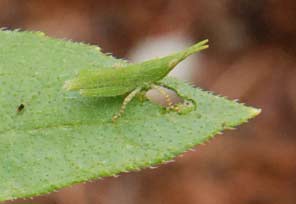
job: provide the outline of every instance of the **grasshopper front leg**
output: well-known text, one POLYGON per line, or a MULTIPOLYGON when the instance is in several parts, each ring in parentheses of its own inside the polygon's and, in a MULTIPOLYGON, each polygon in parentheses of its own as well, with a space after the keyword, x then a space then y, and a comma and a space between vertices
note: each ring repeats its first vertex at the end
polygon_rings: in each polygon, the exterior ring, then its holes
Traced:
POLYGON ((135 89, 126 96, 124 100, 118 113, 116 114, 112 117, 112 121, 114 122, 119 118, 121 117, 125 110, 128 103, 142 90, 142 87, 139 87, 135 89))

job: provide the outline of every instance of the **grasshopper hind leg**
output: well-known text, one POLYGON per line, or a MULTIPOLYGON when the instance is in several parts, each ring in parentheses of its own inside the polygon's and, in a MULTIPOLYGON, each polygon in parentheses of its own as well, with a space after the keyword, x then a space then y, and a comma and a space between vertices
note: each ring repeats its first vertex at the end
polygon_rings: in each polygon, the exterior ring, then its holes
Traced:
POLYGON ((162 87, 154 84, 150 87, 157 90, 165 99, 165 100, 167 107, 168 110, 175 110, 175 106, 173 104, 172 100, 170 96, 163 88, 164 87, 162 87))
POLYGON ((143 88, 139 87, 135 89, 127 95, 124 99, 120 109, 119 112, 112 117, 112 121, 114 122, 119 118, 120 118, 125 111, 126 107, 131 100, 132 102, 132 100, 142 89, 143 88))

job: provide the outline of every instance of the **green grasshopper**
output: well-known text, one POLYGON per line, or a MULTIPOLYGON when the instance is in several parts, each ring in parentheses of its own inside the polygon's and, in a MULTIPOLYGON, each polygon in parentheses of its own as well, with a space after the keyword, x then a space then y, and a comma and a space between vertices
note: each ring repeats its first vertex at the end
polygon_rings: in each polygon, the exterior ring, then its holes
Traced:
POLYGON ((118 113, 113 116, 112 120, 115 121, 123 114, 128 103, 140 92, 147 91, 152 88, 156 88, 165 96, 170 108, 173 109, 172 104, 169 99, 169 96, 159 89, 160 84, 159 81, 165 77, 177 64, 189 56, 208 47, 208 40, 204 40, 189 48, 162 58, 158 58, 135 64, 127 64, 117 65, 100 69, 85 69, 80 71, 74 79, 67 80, 64 85, 64 89, 71 91, 79 91, 82 96, 105 97, 110 97, 123 95, 127 95, 124 100, 118 113))

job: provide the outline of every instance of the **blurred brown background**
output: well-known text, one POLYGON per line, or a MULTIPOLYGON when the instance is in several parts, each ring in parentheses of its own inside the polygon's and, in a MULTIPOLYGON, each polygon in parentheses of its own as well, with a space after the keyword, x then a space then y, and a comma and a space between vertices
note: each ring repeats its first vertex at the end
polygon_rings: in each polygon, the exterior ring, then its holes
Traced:
POLYGON ((201 39, 209 38, 211 48, 200 55, 191 58, 191 68, 186 69, 189 74, 178 71, 173 74, 192 82, 198 86, 263 109, 262 115, 233 131, 226 131, 223 136, 218 136, 205 145, 197 147, 195 152, 188 152, 177 158, 176 162, 160 166, 155 170, 150 169, 121 175, 117 178, 108 178, 63 189, 57 192, 30 200, 22 200, 6 203, 73 204, 184 204, 200 203, 205 204, 296 204, 296 69, 296 0, 290 0, 173 0, 150 0, 144 1, 122 0, 50 0, 0 0, 0 26, 11 29, 20 28, 26 30, 40 30, 54 37, 70 39, 99 45, 106 52, 112 52, 115 56, 136 60, 153 56, 157 53, 169 53, 201 39), (142 57, 139 53, 144 53, 142 57))

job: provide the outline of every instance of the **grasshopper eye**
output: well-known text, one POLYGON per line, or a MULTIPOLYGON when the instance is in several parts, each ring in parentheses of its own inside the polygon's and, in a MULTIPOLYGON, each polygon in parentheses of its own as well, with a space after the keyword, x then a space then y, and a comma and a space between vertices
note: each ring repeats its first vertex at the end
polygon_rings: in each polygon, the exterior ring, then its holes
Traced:
POLYGON ((17 109, 17 112, 21 112, 25 107, 25 105, 24 104, 20 104, 17 109))

